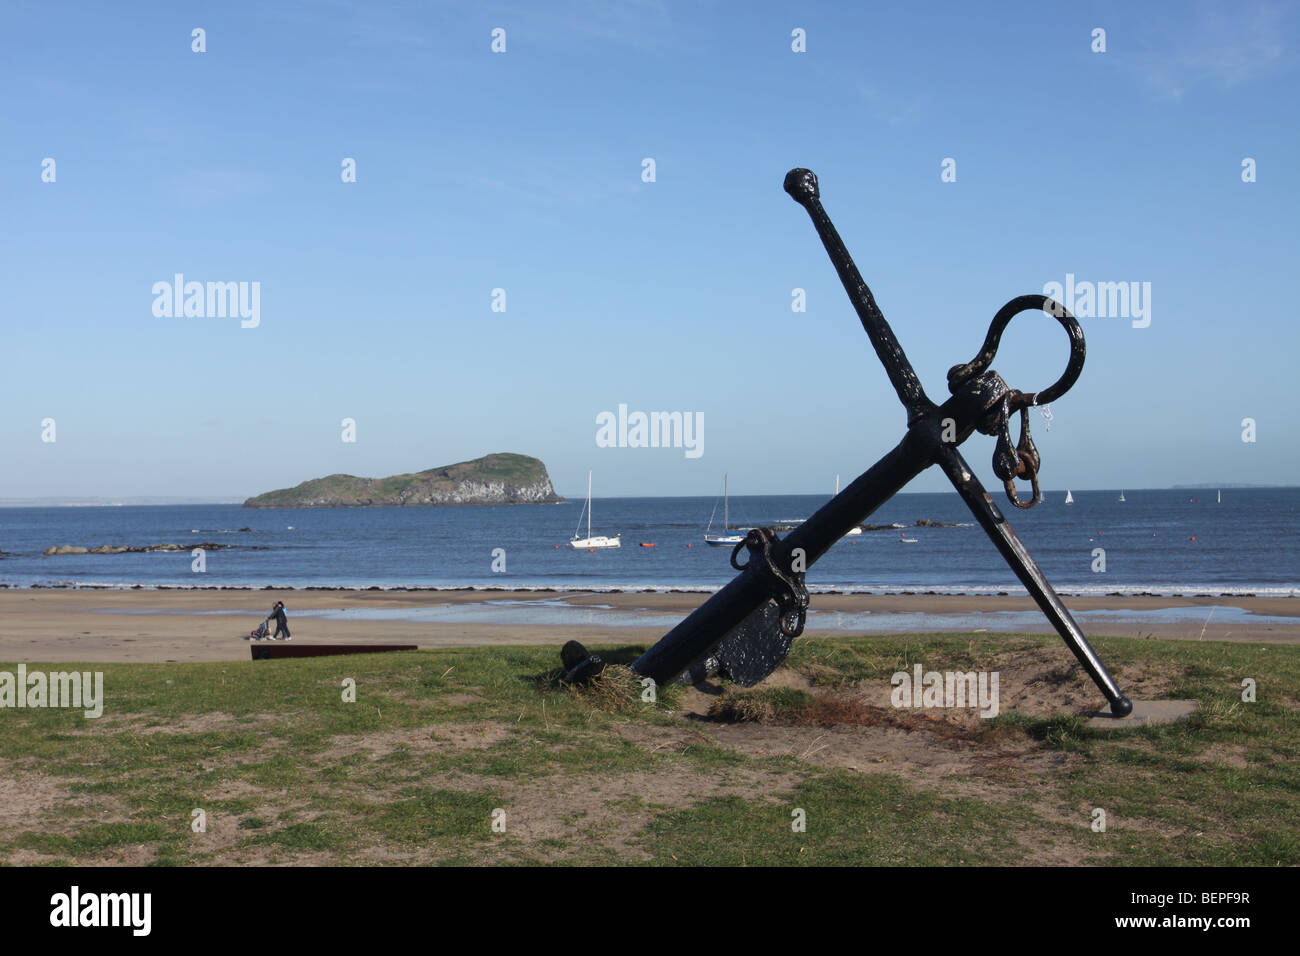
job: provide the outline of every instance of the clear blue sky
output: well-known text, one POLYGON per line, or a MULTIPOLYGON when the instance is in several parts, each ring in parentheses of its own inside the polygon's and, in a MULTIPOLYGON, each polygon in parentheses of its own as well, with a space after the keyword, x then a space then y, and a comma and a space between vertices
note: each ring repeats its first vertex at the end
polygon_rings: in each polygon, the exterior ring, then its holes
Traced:
MULTIPOLYGON (((7 0, 0 20, 0 495, 246 495, 338 471, 378 477, 509 450, 542 457, 561 493, 579 493, 593 467, 598 495, 714 494, 725 470, 734 494, 830 492, 837 471, 846 482, 900 440, 905 420, 806 215, 780 189, 786 170, 803 165, 819 173, 824 202, 933 399, 946 397, 945 370, 974 356, 993 312, 1009 298, 1066 279, 1151 283, 1150 327, 1113 317, 1083 319, 1089 351, 1081 382, 1055 406, 1051 433, 1033 416, 1047 488, 1140 487, 1201 480, 1296 483, 1300 430, 1296 420, 1298 144, 1295 5, 1266 3, 907 4, 614 2, 422 3, 345 2, 78 3, 7 0), (261 282, 261 325, 243 330, 236 319, 154 317, 152 285, 179 272, 189 280, 261 282), (618 407, 704 413, 704 455, 689 460, 680 449, 596 448, 596 416, 618 407), (340 182, 343 157, 356 158, 357 183, 340 182), (340 441, 342 418, 357 420, 357 442, 340 441), (506 289, 507 312, 490 311, 492 289, 506 289), (941 161, 955 158, 957 182, 941 183, 941 161), (791 52, 792 29, 806 30, 807 53, 791 52), (1242 158, 1257 161, 1257 182, 1242 183, 1242 158), (1257 442, 1241 442, 1244 417, 1257 420, 1257 442), (793 288, 806 289, 807 312, 791 312, 793 288), (41 442, 42 419, 55 418, 57 442, 41 442), (495 27, 506 29, 506 53, 490 52, 495 27), (206 53, 191 52, 194 27, 206 30, 206 53), (1095 27, 1106 30, 1106 53, 1090 51, 1095 27), (43 158, 56 160, 56 182, 41 182, 43 158), (656 160, 656 182, 641 182, 644 157, 656 160)), ((1063 367, 1063 340, 1050 319, 1035 313, 1014 323, 995 367, 1019 389, 1044 388, 1063 367)), ((964 451, 989 485, 991 440, 977 435, 964 451)), ((912 490, 947 487, 935 471, 912 490)))

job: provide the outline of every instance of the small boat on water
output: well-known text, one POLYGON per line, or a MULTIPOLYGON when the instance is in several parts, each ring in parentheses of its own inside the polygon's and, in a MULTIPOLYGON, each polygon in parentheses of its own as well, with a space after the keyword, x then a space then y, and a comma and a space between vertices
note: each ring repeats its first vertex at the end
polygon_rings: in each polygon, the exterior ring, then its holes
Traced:
POLYGON ((1118 499, 1119 502, 1125 502, 1126 500, 1123 490, 1121 493, 1118 499))
POLYGON ((914 538, 910 538, 906 537, 906 532, 900 532, 900 543, 917 543, 918 539, 914 538))
POLYGON ((1071 491, 1067 489, 1067 494, 1064 502, 1066 505, 1070 505, 1074 504, 1074 500, 1071 491))
MULTIPOLYGON (((583 510, 587 518, 587 538, 580 538, 576 527, 575 534, 568 544, 574 548, 584 548, 591 550, 602 548, 619 548, 621 544, 621 534, 612 537, 602 536, 593 536, 591 532, 591 505, 592 473, 589 469, 588 484, 588 493, 583 510)), ((582 520, 582 514, 580 511, 578 526, 580 529, 582 520)))
MULTIPOLYGON (((724 473, 724 514, 723 533, 719 535, 710 535, 713 518, 712 514, 704 536, 705 542, 712 546, 733 546, 743 541, 746 536, 737 534, 728 534, 729 528, 729 509, 728 476, 724 473)), ((716 514, 716 500, 714 511, 716 514)))

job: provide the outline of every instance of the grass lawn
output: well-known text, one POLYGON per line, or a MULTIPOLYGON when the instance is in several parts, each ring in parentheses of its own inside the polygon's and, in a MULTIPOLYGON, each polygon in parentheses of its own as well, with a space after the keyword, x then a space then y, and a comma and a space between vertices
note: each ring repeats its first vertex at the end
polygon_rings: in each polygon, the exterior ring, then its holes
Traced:
MULTIPOLYGON (((1128 693, 1141 698, 1195 698, 1202 705, 1190 719, 1164 727, 1098 732, 1077 715, 1103 701, 1057 638, 981 634, 798 639, 784 668, 759 687, 662 688, 650 704, 629 672, 617 668, 596 687, 578 691, 555 685, 556 648, 478 648, 264 662, 82 666, 104 672, 105 716, 87 720, 79 710, 0 710, 0 861, 12 864, 479 864, 598 863, 764 865, 989 864, 1300 865, 1300 647, 1102 638, 1094 643, 1128 693), (889 676, 917 663, 929 670, 997 670, 1001 675, 1001 713, 987 720, 968 712, 891 708, 889 676), (1257 682, 1257 702, 1242 702, 1243 678, 1257 682), (344 680, 355 680, 355 702, 344 702, 344 680), (205 812, 205 832, 191 828, 195 809, 205 812)), ((606 660, 630 662, 641 648, 606 648, 606 660)))

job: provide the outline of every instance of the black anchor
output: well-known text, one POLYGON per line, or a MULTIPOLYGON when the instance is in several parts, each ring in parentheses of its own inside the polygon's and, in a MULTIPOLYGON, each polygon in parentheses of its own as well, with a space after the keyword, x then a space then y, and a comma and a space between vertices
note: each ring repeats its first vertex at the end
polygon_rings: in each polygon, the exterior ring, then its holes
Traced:
MULTIPOLYGON (((1133 709, 1071 615, 957 449, 974 431, 998 437, 992 464, 1014 506, 1027 509, 1040 501, 1038 478, 1040 459, 1028 429, 1028 408, 1056 400, 1071 388, 1083 368, 1085 345, 1081 326, 1065 307, 1043 295, 1024 295, 1011 300, 996 313, 977 358, 948 371, 949 398, 938 406, 931 401, 820 202, 817 178, 809 169, 793 169, 785 177, 784 188, 807 211, 907 414, 907 431, 898 445, 782 540, 769 528, 752 529, 731 555, 740 573, 633 663, 632 670, 663 685, 680 677, 694 681, 722 672, 744 686, 756 684, 778 667, 803 627, 809 600, 803 573, 850 530, 862 522, 927 467, 939 465, 1008 564, 1108 700, 1113 717, 1127 716, 1133 709), (1011 389, 990 366, 1005 328, 1016 315, 1038 309, 1054 317, 1068 333, 1071 353, 1064 373, 1052 386, 1034 394, 1011 389), (1021 501, 1014 480, 1031 482, 1031 500, 1021 501), (1021 416, 1019 440, 1012 444, 1009 420, 1018 412, 1021 416), (746 565, 736 560, 742 547, 750 553, 746 565)), ((568 681, 582 681, 599 671, 604 662, 572 640, 561 651, 568 681)))

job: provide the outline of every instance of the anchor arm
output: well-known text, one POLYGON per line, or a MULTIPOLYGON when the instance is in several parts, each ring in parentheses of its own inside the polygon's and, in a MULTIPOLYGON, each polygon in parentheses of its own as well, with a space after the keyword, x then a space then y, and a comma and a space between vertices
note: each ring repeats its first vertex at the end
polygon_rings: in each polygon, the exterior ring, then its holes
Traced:
POLYGON ((1089 643, 1081 630, 1034 560, 955 446, 943 446, 939 452, 938 463, 981 526, 1025 587, 1038 606, 1108 700, 1114 717, 1123 717, 1131 713, 1133 704, 1119 689, 1114 679, 1089 643))

